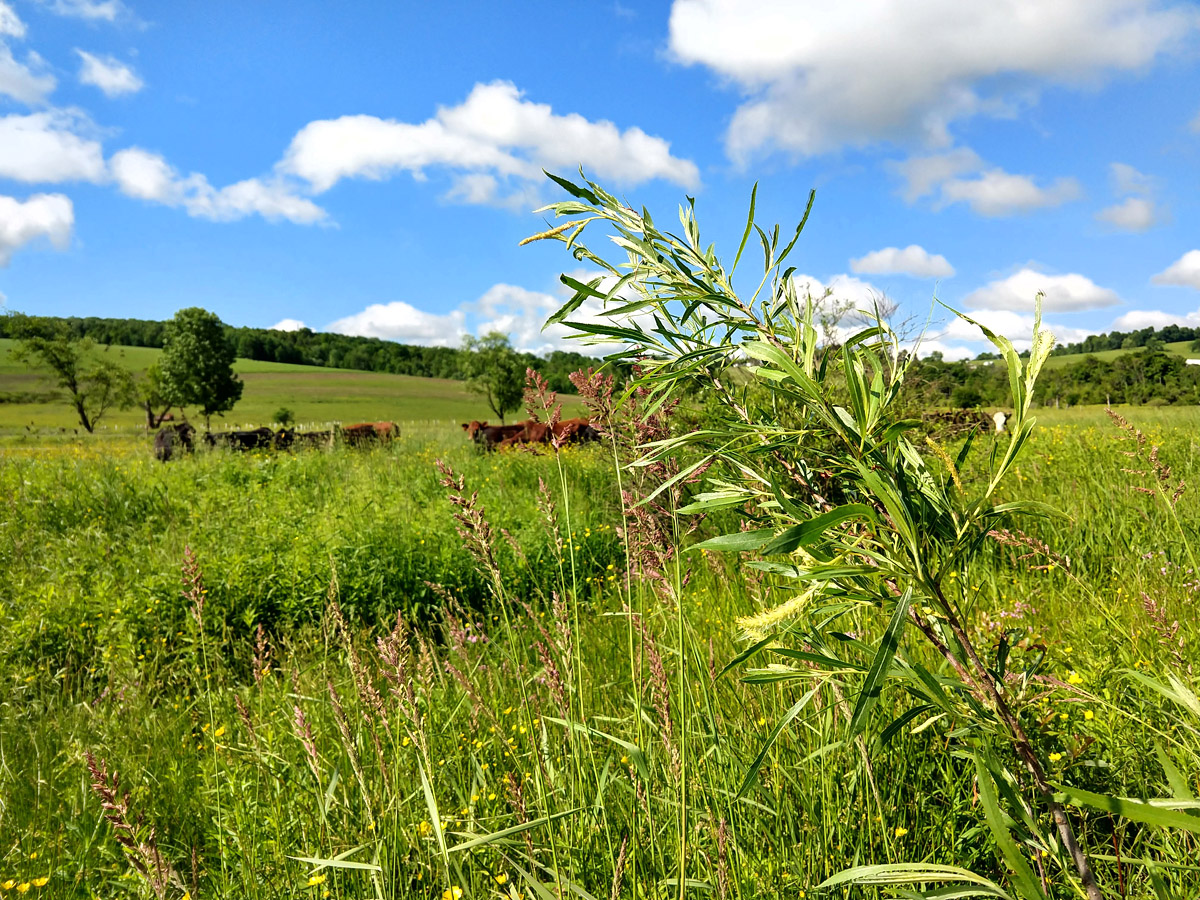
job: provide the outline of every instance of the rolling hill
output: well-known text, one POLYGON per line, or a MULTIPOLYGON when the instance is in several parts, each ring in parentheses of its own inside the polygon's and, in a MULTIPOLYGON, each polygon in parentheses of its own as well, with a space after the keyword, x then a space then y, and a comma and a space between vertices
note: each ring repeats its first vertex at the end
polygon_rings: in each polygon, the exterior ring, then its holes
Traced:
MULTIPOLYGON (((214 418, 213 428, 269 424, 280 407, 288 407, 302 426, 320 426, 330 422, 385 421, 415 421, 451 424, 472 419, 495 419, 483 401, 458 381, 238 359, 234 368, 246 384, 242 399, 224 419, 214 418)), ((64 399, 49 402, 0 402, 0 433, 77 427, 77 420, 64 399)), ((54 390, 52 379, 11 358, 14 341, 0 338, 0 398, 22 393, 44 393, 54 390)), ((141 372, 162 353, 154 348, 114 347, 97 352, 115 354, 128 367, 141 372)), ((144 426, 144 413, 137 408, 112 412, 102 421, 99 430, 130 430, 144 426)), ((564 414, 575 414, 580 407, 576 397, 564 398, 564 414)), ((523 418, 523 411, 511 415, 523 418)))

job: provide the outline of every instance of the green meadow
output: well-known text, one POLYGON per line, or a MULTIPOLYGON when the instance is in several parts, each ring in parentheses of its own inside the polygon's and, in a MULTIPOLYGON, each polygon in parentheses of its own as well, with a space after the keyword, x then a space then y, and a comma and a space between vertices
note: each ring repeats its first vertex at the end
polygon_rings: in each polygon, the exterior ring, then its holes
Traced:
MULTIPOLYGON (((765 679, 736 664, 743 618, 768 604, 769 583, 737 557, 683 551, 678 608, 633 575, 626 561, 618 469, 604 444, 539 454, 476 454, 453 424, 412 425, 393 446, 290 454, 208 452, 165 465, 152 460, 144 436, 82 437, 6 444, 0 459, 0 891, 52 897, 527 898, 884 896, 871 887, 815 888, 845 867, 885 862, 957 865, 1004 885, 1011 876, 983 819, 972 765, 954 752, 955 722, 916 715, 900 691, 887 694, 873 715, 904 732, 870 749, 843 740, 845 700, 827 688, 771 743, 771 734, 808 685, 765 679), (438 459, 465 481, 447 486, 438 459)), ((1048 410, 1007 490, 1042 500, 1065 513, 1029 528, 1053 556, 995 544, 961 578, 963 595, 980 609, 977 641, 1039 658, 1048 683, 1032 703, 1030 725, 1058 780, 1100 793, 1147 798, 1200 787, 1200 709, 1194 709, 1198 586, 1179 535, 1200 533, 1200 509, 1190 488, 1171 512, 1147 495, 1123 434, 1097 409, 1048 410)), ((1077 808, 1070 811, 1108 897, 1188 897, 1200 892, 1200 836, 1077 808)), ((1195 410, 1126 410, 1179 479, 1200 484, 1200 414, 1195 410)), ((1048 897, 1078 896, 1061 872, 1047 885, 1048 897)), ((350 373, 330 394, 357 384, 401 382, 350 373)), ((971 460, 985 460, 996 437, 981 435, 971 460)), ((294 373, 316 387, 342 373, 294 373)), ((983 468, 968 461, 961 475, 971 485, 983 468)), ((719 517, 683 545, 723 529, 719 517)), ((261 372, 283 386, 291 372, 261 372)))
MULTIPOLYGON (((215 418, 213 428, 255 426, 271 423, 279 407, 291 408, 300 427, 323 427, 332 422, 387 421, 406 423, 437 421, 449 424, 474 419, 496 419, 480 399, 466 391, 463 382, 238 359, 233 367, 246 384, 242 399, 228 416, 215 418)), ((79 423, 65 401, 28 403, 0 403, 0 436, 74 431, 79 423)), ((12 359, 13 340, 0 339, 0 396, 21 393, 48 394, 55 389, 50 377, 12 359)), ((144 430, 145 416, 139 409, 113 410, 100 422, 99 434, 144 430)), ((115 356, 134 371, 144 371, 162 352, 154 348, 113 347, 96 351, 115 356)))

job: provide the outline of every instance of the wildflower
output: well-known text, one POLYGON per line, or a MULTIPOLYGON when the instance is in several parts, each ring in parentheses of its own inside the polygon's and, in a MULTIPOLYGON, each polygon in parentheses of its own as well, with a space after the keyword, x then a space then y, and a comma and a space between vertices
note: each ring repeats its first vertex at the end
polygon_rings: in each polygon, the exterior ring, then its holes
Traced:
POLYGON ((1056 752, 1049 755, 1049 760, 1052 762, 1059 762, 1062 758, 1062 754, 1056 752))
POLYGON ((0 884, 0 888, 4 890, 11 890, 16 884, 15 880, 9 879, 0 884))
POLYGON ((225 726, 221 726, 215 731, 214 736, 218 738, 222 737, 226 732, 225 726))
POLYGON ((1090 710, 1084 711, 1084 720, 1090 721, 1094 719, 1094 713, 1090 710))
POLYGON ((505 873, 501 873, 496 875, 494 879, 497 885, 503 885, 507 882, 508 878, 505 873))
POLYGON ((17 885, 16 890, 20 893, 24 893, 28 891, 31 886, 31 882, 25 882, 17 885))
POLYGON ((422 821, 417 827, 418 836, 424 837, 429 835, 432 829, 432 827, 429 821, 422 821))
POLYGON ((908 829, 901 827, 897 827, 894 831, 895 837, 899 838, 904 837, 908 833, 908 829))
POLYGON ((1074 685, 1078 685, 1083 683, 1083 679, 1076 671, 1072 671, 1067 679, 1069 684, 1074 685))
POLYGON ((308 879, 307 886, 312 887, 320 885, 326 881, 327 877, 324 873, 320 874, 314 874, 308 879))
POLYGON ((455 885, 444 891, 442 895, 442 900, 460 900, 463 894, 462 890, 459 886, 455 885))
POLYGON ((1068 719, 1068 713, 1065 712, 1060 714, 1059 718, 1064 721, 1068 719))
POLYGON ((49 882, 49 878, 45 876, 39 878, 33 879, 32 884, 36 887, 41 887, 45 886, 49 882))

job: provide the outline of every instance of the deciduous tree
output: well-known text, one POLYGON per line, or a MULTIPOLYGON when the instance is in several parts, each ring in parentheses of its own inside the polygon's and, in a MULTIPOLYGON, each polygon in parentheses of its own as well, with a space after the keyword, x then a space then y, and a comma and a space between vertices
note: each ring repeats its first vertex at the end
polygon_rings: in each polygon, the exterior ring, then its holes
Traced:
POLYGON ((483 397, 490 408, 503 424, 506 414, 519 408, 523 398, 525 364, 511 346, 507 336, 499 332, 491 332, 480 338, 465 336, 463 344, 464 352, 462 366, 468 390, 483 397))
POLYGON ((244 385, 233 371, 234 348, 226 336, 223 324, 215 314, 198 307, 182 309, 166 324, 162 358, 160 363, 163 395, 170 405, 198 407, 208 428, 212 414, 222 415, 232 409, 241 396, 244 385))
POLYGON ((108 355, 107 348, 100 352, 91 338, 77 338, 62 319, 50 319, 14 313, 9 316, 9 332, 18 339, 14 357, 36 367, 49 369, 59 386, 64 388, 83 428, 90 434, 104 415, 112 408, 125 408, 133 402, 134 378, 130 370, 108 355))

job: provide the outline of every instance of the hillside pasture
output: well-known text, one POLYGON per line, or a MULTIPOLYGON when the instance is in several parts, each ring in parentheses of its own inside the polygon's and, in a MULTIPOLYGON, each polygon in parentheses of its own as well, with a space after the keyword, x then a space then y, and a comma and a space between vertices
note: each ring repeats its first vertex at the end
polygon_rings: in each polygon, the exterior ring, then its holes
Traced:
MULTIPOLYGON (((468 392, 463 381, 417 377, 237 359, 234 368, 245 383, 244 395, 231 413, 213 419, 213 428, 255 426, 271 423, 279 407, 291 408, 300 427, 323 427, 332 422, 393 421, 404 424, 434 421, 449 424, 474 419, 495 421, 495 417, 479 397, 468 392)), ((64 400, 30 403, 0 402, 0 436, 60 432, 78 429, 78 419, 64 400)), ((55 390, 49 377, 11 358, 14 341, 0 338, 0 396, 29 392, 44 393, 55 390)), ((144 431, 145 416, 140 409, 110 411, 97 430, 102 434, 144 431)), ((96 352, 116 355, 123 363, 139 373, 154 362, 162 352, 153 348, 113 347, 96 352)), ((577 415, 582 408, 573 397, 564 397, 564 415, 577 415)), ((510 421, 525 417, 524 411, 510 414, 510 421)))

